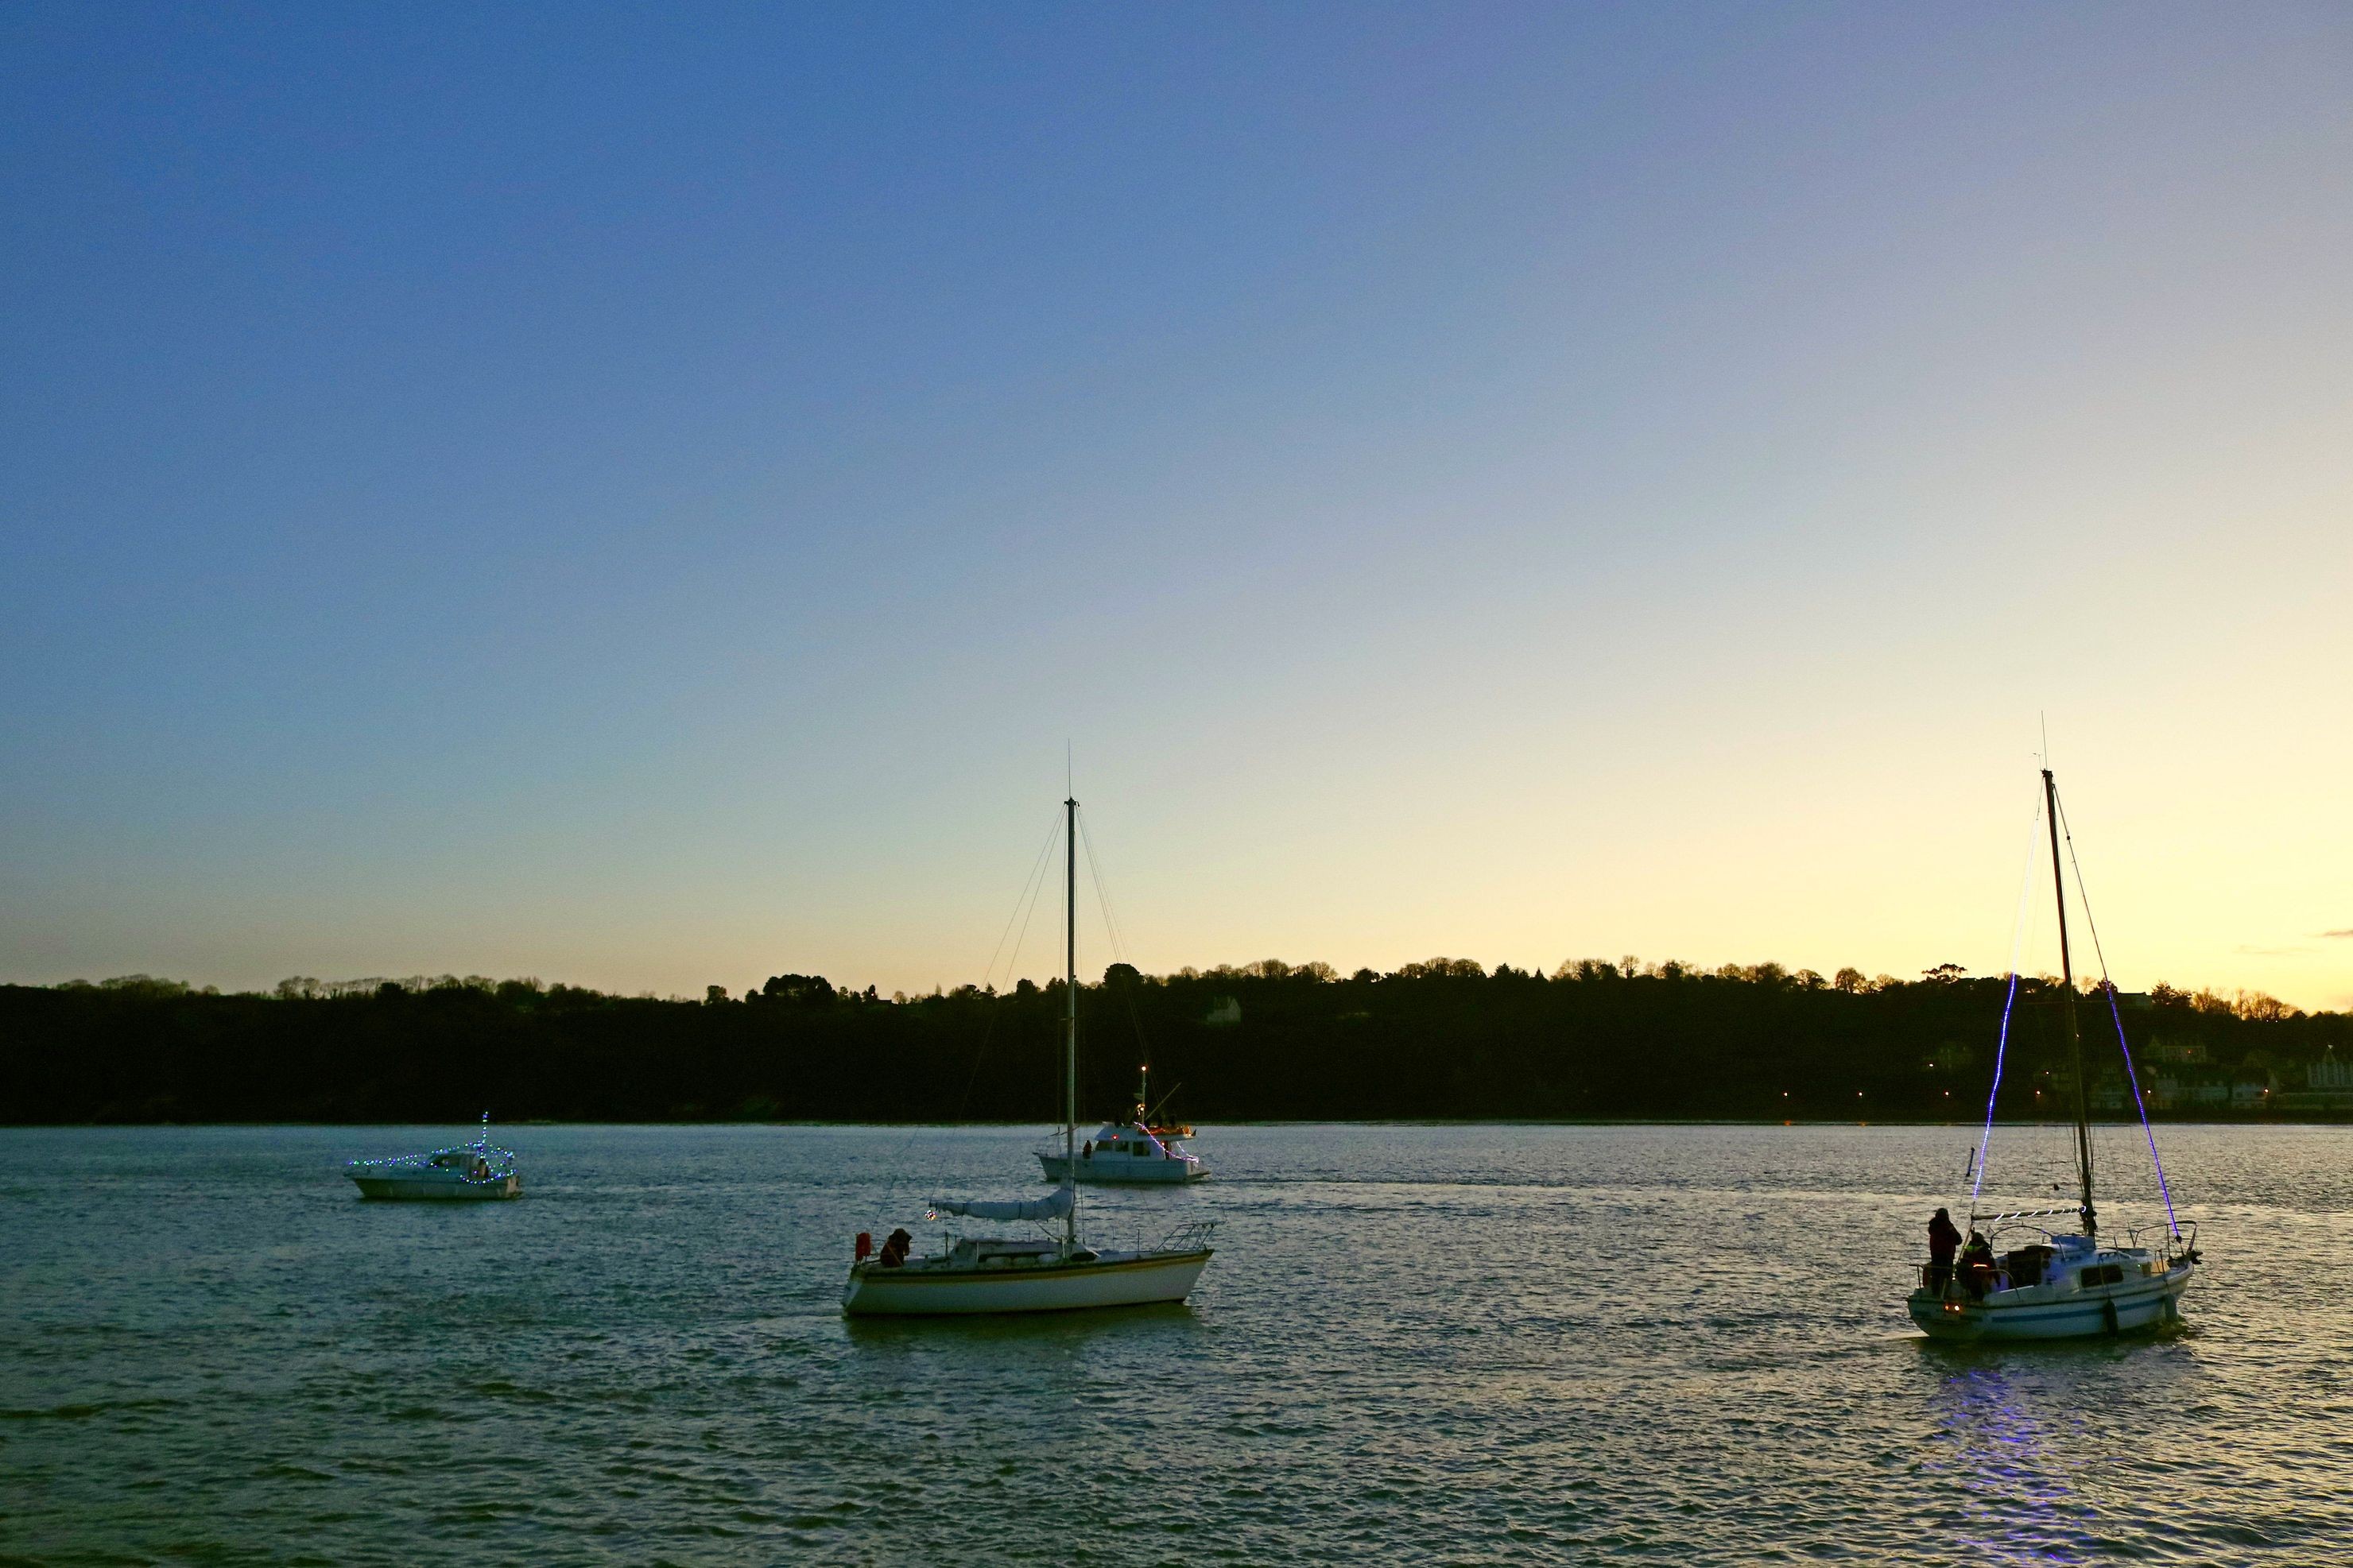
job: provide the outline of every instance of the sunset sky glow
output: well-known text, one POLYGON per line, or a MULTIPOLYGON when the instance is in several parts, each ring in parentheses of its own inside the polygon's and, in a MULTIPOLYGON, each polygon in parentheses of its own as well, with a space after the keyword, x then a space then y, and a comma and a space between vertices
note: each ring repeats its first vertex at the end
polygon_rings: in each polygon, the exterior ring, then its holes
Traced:
MULTIPOLYGON (((2118 983, 2263 989, 2307 1008, 2353 1005, 2353 9, 2187 6, 152 7, 26 4, 0 14, 0 981, 149 973, 242 989, 286 977, 480 972, 685 994, 793 970, 910 992, 979 979, 1062 792, 1066 742, 1135 963, 1149 972, 1271 957, 1383 969, 1439 953, 1546 969, 1577 955, 2000 973, 2028 863, 2042 722, 2118 983)), ((2043 882, 2026 968, 2056 968, 2043 882)), ((1039 923, 1017 970, 1057 967, 1039 923)))

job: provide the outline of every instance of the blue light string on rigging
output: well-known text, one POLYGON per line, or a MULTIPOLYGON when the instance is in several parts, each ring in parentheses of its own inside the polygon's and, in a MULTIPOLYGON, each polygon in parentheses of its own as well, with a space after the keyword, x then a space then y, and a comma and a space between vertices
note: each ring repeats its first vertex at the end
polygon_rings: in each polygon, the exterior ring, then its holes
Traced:
POLYGON ((2066 844, 2071 867, 2074 869, 2079 897, 2084 909, 2086 926, 2094 944, 2095 957, 2101 964, 2103 988, 2108 1003, 2139 1116, 2168 1215, 2169 1232, 2178 1239, 2180 1234, 2149 1121, 2116 1000, 2116 989, 2109 976, 2084 881, 2062 805, 2059 811, 2059 824, 2066 844))
POLYGON ((2024 931, 2032 881, 2035 830, 2042 825, 2042 797, 2038 790, 2035 798, 2035 810, 2030 824, 2027 857, 2014 923, 2006 995, 1998 1040, 1997 1060, 1989 1090, 1985 1122, 1973 1173, 1969 1206, 1973 1219, 1981 1187, 2000 1086, 2006 1055, 2007 1039, 2019 984, 2019 956, 2024 931))

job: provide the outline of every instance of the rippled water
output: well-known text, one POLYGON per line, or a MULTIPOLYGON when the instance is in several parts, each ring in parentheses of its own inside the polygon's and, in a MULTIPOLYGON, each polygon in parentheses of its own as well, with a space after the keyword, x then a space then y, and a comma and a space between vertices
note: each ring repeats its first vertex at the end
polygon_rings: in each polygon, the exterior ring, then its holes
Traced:
MULTIPOLYGON (((332 1171, 341 1157, 449 1141, 428 1132, 311 1128, 0 1131, 0 1555, 50 1562, 1187 1563, 1599 1561, 2353 1561, 2353 1317, 2344 1302, 2353 1129, 2171 1129, 2166 1149, 2184 1215, 2201 1220, 2210 1264, 2171 1338, 2010 1349, 1936 1347, 1913 1334, 1900 1305, 1927 1208, 1951 1199, 1968 1130, 1856 1128, 1216 1127, 1198 1141, 1219 1178, 1187 1191, 1089 1195, 1100 1241, 1213 1215, 1221 1248, 1190 1306, 1030 1320, 848 1324, 837 1306, 851 1233, 917 1218, 927 1192, 1006 1190, 1034 1176, 1034 1131, 774 1128, 512 1128, 529 1189, 522 1203, 457 1207, 362 1204, 332 1171)), ((1997 1133, 1998 1175, 2056 1151, 2049 1135, 1997 1133)))

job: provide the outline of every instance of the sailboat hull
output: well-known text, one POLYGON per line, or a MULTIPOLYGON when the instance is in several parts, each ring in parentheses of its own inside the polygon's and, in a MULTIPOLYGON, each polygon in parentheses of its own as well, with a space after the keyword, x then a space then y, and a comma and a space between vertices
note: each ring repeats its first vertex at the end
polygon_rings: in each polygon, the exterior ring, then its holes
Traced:
POLYGON ((845 1286, 842 1309, 849 1316, 930 1316, 1043 1312, 1183 1301, 1213 1254, 1205 1248, 1189 1251, 1102 1254, 1083 1262, 1044 1261, 1031 1266, 951 1267, 944 1260, 923 1260, 889 1269, 871 1260, 854 1265, 845 1286))
POLYGON ((2000 1342, 2099 1337, 2158 1328, 2179 1320, 2179 1301, 2190 1281, 2191 1266, 2183 1263, 2160 1275, 2127 1279, 2118 1284, 2056 1293, 2041 1288, 1996 1292, 1973 1301, 1965 1296, 1915 1290, 1906 1301, 1913 1321, 1932 1338, 1956 1342, 2000 1342))

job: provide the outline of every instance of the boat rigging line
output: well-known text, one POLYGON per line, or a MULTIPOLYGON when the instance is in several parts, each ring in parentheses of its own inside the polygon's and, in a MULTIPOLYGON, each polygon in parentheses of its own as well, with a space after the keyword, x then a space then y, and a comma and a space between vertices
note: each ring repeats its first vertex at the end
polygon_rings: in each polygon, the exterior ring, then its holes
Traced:
MULTIPOLYGON (((1016 917, 1019 920, 1019 932, 1014 936, 1010 953, 1005 953, 1006 936, 1003 932, 984 973, 984 988, 994 994, 998 954, 1006 957, 1006 983, 1010 990, 1026 944, 1027 933, 1040 899, 1052 849, 1060 840, 1063 830, 1062 812, 1056 811, 1005 930, 1011 933, 1016 917)), ((956 1106, 955 1119, 961 1121, 995 1033, 1001 1009, 991 1005, 979 1045, 976 1047, 973 1064, 956 1106)))
POLYGON ((2042 795, 2038 791, 2030 826, 2009 964, 2008 984, 1998 1039, 1997 1059, 1989 1089, 1983 1133, 1971 1167, 1969 1209, 1974 1214, 1980 1192, 2013 1010, 2020 982, 2019 961, 2029 913, 2034 867, 2036 830, 2041 827, 2043 805, 2042 795))
POLYGON ((2054 785, 2052 799, 2058 809, 2057 826, 2064 837, 2070 867, 2073 869, 2087 930, 2094 942, 2095 957, 2101 967, 2103 991, 2108 1004, 2139 1117, 2167 1213, 2169 1232, 2178 1239, 2180 1234, 2137 1077, 2137 1069, 2121 1017, 2116 987, 2108 973, 2086 889, 2062 805, 2058 805, 2054 785))
MULTIPOLYGON (((1018 966, 1030 921, 1042 890, 1045 870, 1062 830, 1062 813, 1058 809, 1053 815, 1047 835, 1030 867, 1012 910, 985 969, 983 984, 993 990, 999 956, 1006 956, 1008 986, 1012 969, 1018 966), (1013 935, 1016 921, 1021 925, 1009 956, 1006 955, 1007 938, 1013 935)), ((993 1039, 1000 1010, 991 1006, 968 1073, 951 1121, 961 1121, 993 1039)), ((892 1169, 904 1172, 915 1144, 932 1130, 919 1125, 910 1131, 892 1169)), ((894 1181, 890 1190, 893 1197, 906 1183, 903 1175, 894 1181)))
MULTIPOLYGON (((1083 811, 1078 817, 1081 843, 1085 853, 1114 961, 1134 967, 1129 957, 1124 934, 1110 895, 1083 811)), ((1118 987, 1142 1056, 1148 1061, 1152 1055, 1135 1003, 1134 986, 1124 985, 1118 987)))
POLYGON ((994 985, 998 957, 1004 955, 1006 937, 1012 932, 1014 921, 1018 917, 1021 921, 1021 938, 1015 942, 1013 952, 1008 963, 1008 984, 1011 983, 1013 967, 1017 965, 1029 923, 1029 915, 1033 914, 1038 896, 1042 889, 1043 872, 1051 851, 1059 840, 1062 826, 1060 813, 1057 812, 1026 879, 1012 912, 984 972, 984 985, 994 985))

